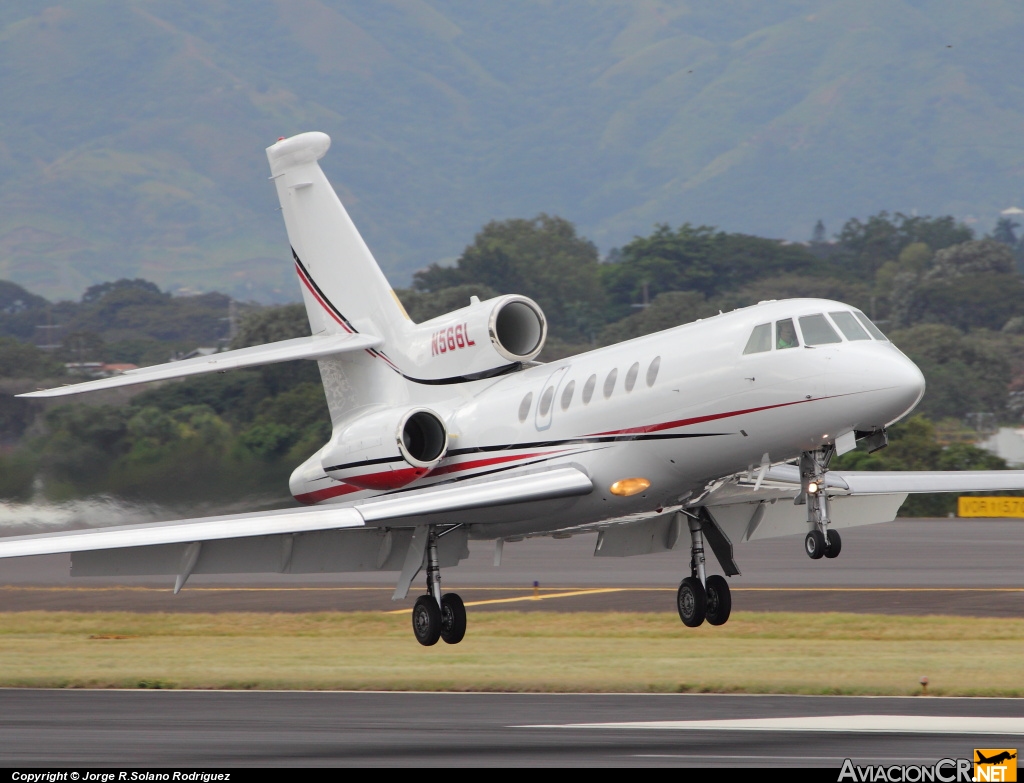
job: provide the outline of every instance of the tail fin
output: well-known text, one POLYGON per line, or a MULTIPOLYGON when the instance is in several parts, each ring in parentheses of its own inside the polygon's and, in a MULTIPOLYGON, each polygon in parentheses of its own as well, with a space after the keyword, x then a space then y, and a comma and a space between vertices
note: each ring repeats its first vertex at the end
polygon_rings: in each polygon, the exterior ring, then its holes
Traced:
POLYGON ((409 318, 317 162, 330 147, 330 137, 323 133, 311 132, 280 140, 266 150, 280 201, 307 312, 313 333, 361 332, 379 336, 392 343, 409 318))

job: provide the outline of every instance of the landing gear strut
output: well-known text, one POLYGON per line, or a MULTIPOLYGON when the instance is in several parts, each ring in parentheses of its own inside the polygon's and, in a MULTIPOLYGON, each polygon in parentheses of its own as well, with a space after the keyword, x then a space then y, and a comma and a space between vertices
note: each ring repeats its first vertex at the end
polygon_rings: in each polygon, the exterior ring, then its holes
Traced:
POLYGON ((838 531, 829 529, 830 523, 830 506, 826 488, 826 477, 828 465, 835 450, 832 445, 817 450, 803 452, 800 461, 801 492, 795 501, 797 505, 806 504, 808 524, 811 528, 805 539, 805 551, 811 559, 834 558, 838 556, 841 550, 841 538, 838 531))
POLYGON ((462 641, 466 633, 467 617, 464 604, 460 596, 455 593, 441 594, 441 580, 437 548, 437 540, 440 536, 430 527, 426 551, 427 568, 426 573, 427 593, 418 598, 413 608, 412 617, 413 630, 417 640, 424 646, 432 646, 440 639, 449 644, 456 644, 462 641))
POLYGON ((677 609, 681 620, 687 627, 698 627, 706 620, 713 625, 722 625, 727 621, 731 612, 731 594, 727 581, 720 575, 706 576, 703 529, 701 518, 688 517, 688 524, 691 536, 691 576, 683 579, 677 592, 677 609))

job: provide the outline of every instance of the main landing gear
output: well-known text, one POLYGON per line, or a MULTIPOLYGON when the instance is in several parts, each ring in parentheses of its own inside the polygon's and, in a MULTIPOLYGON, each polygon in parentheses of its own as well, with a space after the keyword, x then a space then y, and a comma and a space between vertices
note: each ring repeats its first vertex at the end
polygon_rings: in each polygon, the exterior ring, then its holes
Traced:
POLYGON ((806 504, 808 524, 811 528, 805 538, 805 552, 811 559, 834 558, 840 554, 842 543, 838 531, 829 529, 830 521, 830 511, 829 500, 826 490, 826 476, 830 460, 835 450, 832 445, 821 449, 803 452, 800 461, 801 494, 794 500, 797 505, 806 504))
POLYGON ((729 618, 731 611, 731 593, 727 582, 724 577, 717 575, 706 576, 702 523, 699 518, 687 517, 691 538, 691 576, 683 579, 677 592, 677 609, 681 620, 687 627, 698 627, 706 620, 712 625, 723 625, 729 618))
POLYGON ((464 604, 460 596, 454 592, 442 595, 440 571, 438 564, 437 545, 437 535, 432 528, 429 533, 426 550, 427 570, 426 578, 427 586, 427 593, 416 600, 412 614, 412 625, 417 641, 424 646, 433 646, 440 639, 449 644, 456 644, 462 641, 466 633, 467 617, 464 604))

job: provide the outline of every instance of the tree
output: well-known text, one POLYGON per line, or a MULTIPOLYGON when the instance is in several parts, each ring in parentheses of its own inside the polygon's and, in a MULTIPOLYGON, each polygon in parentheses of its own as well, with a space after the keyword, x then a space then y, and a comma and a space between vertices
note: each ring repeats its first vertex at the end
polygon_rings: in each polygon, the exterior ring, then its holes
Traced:
POLYGON ((673 291, 661 294, 647 307, 627 317, 605 327, 600 334, 599 342, 603 345, 607 345, 663 330, 694 321, 698 319, 715 315, 718 311, 714 305, 706 301, 703 295, 695 291, 673 291))
POLYGON ((821 244, 826 242, 827 238, 825 226, 822 220, 818 219, 814 227, 812 235, 811 242, 815 244, 821 244))
POLYGON ((719 232, 708 226, 695 227, 687 222, 674 231, 667 225, 658 225, 650 236, 636 238, 622 249, 622 263, 602 266, 602 277, 610 300, 617 307, 613 314, 624 317, 632 304, 640 304, 668 291, 697 291, 709 298, 751 282, 786 273, 821 275, 828 267, 804 247, 748 235, 719 232))
POLYGON ((963 243, 938 251, 931 265, 922 275, 909 273, 893 276, 890 299, 892 323, 899 327, 922 323, 934 323, 952 325, 966 331, 973 328, 1002 329, 1015 317, 1024 313, 1024 281, 1015 270, 1012 253, 1006 245, 988 239, 963 243))
POLYGON ((1009 217, 1003 216, 998 219, 992 236, 993 240, 1007 245, 1014 248, 1018 243, 1018 238, 1015 233, 1015 229, 1021 225, 1009 217))
POLYGON ((518 219, 489 222, 476 236, 473 243, 466 248, 453 268, 434 264, 414 275, 414 287, 417 291, 438 292, 444 289, 472 284, 483 285, 501 294, 518 293, 534 299, 541 307, 554 331, 565 336, 578 334, 581 310, 601 312, 605 296, 598 276, 598 253, 595 244, 577 234, 573 224, 563 218, 542 214, 530 220, 518 219))
POLYGON ((958 224, 952 216, 945 216, 940 218, 908 216, 898 212, 891 216, 888 212, 882 211, 863 222, 855 218, 848 220, 839 235, 839 242, 851 255, 851 271, 863 276, 873 278, 878 270, 885 262, 896 259, 905 247, 914 243, 923 243, 934 251, 974 239, 972 230, 962 223, 958 224))

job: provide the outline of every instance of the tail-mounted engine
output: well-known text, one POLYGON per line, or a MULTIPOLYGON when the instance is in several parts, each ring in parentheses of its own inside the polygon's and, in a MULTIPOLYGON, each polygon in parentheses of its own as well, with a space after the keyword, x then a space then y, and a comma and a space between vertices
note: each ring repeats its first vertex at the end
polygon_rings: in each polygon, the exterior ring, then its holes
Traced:
POLYGON ((543 348, 547 333, 546 319, 538 305, 529 298, 516 295, 505 295, 481 302, 474 296, 469 306, 438 317, 414 327, 406 348, 407 354, 417 367, 418 376, 428 380, 442 381, 446 379, 476 378, 488 376, 535 358, 543 348))
POLYGON ((436 413, 426 408, 388 408, 363 415, 338 431, 323 451, 322 465, 327 474, 337 480, 366 489, 385 490, 401 487, 429 473, 445 455, 448 444, 447 430, 444 423, 436 413))

